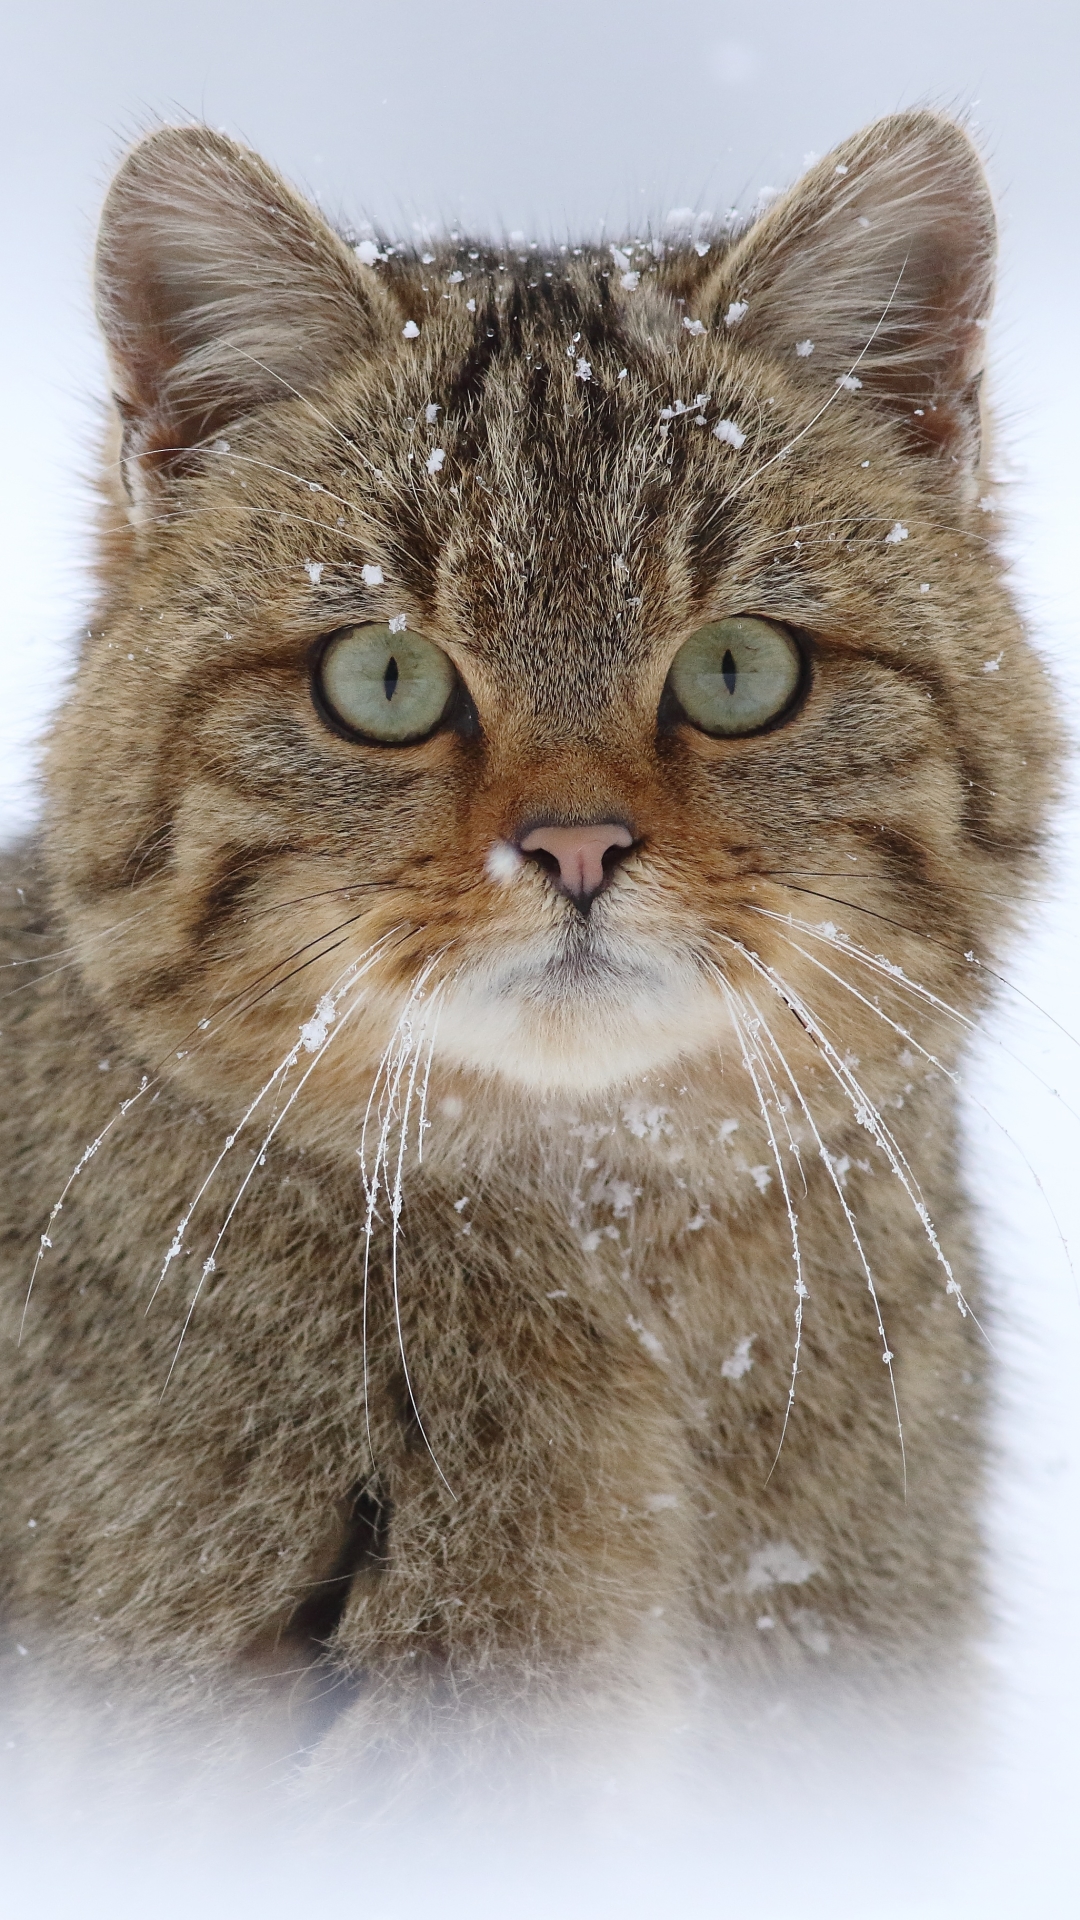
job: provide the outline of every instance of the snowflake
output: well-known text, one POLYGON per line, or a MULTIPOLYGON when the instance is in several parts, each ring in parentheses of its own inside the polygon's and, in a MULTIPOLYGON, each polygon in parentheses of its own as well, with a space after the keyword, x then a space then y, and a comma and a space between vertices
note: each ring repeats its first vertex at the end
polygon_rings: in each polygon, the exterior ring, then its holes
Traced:
POLYGON ((884 543, 897 545, 909 538, 908 529, 898 520, 884 538, 884 543))
POLYGON ((420 333, 420 328, 414 320, 409 319, 405 324, 402 330, 402 337, 410 340, 418 338, 420 333))
POLYGON ((683 321, 684 328, 693 336, 697 337, 705 334, 706 328, 703 322, 699 319, 693 319, 684 316, 683 321))
POLYGON ((853 374, 849 373, 840 377, 836 383, 839 388, 852 392, 860 390, 862 386, 861 380, 853 374))
POLYGON ((719 421, 713 429, 713 435, 721 442, 730 445, 737 451, 745 444, 746 434, 732 420, 724 419, 719 421))
POLYGON ((428 458, 426 465, 427 473, 433 476, 440 471, 445 461, 445 450, 441 448, 434 448, 428 458))
POLYGON ((407 620, 405 614, 400 614, 392 617, 389 622, 389 631, 393 634, 397 634, 406 630, 407 620))
POLYGON ((591 365, 585 357, 578 357, 575 367, 575 376, 583 382, 589 382, 593 378, 591 365))
POLYGON ((631 292, 636 290, 640 282, 640 275, 637 271, 628 270, 621 275, 620 283, 623 289, 631 292))
POLYGON ((429 403, 425 408, 425 419, 427 424, 432 425, 436 423, 437 417, 441 409, 439 403, 429 403))
POLYGON ((808 338, 795 343, 795 351, 796 355, 803 358, 809 357, 814 350, 814 342, 808 338))
POLYGON ((742 301, 733 301, 729 306, 724 316, 724 323, 727 328, 732 328, 741 322, 748 310, 748 302, 742 301))
POLYGON ((365 562, 361 570, 361 576, 364 584, 370 587, 381 586, 384 582, 384 574, 380 565, 365 562))
POLYGON ((310 561, 304 563, 307 574, 312 585, 319 585, 321 581, 323 570, 323 563, 319 563, 310 561))

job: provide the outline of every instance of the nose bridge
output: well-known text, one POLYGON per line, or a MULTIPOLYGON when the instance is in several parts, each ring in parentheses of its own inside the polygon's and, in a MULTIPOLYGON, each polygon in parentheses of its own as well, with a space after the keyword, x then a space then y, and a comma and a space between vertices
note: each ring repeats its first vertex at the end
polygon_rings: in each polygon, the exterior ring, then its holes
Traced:
POLYGON ((519 843, 522 835, 541 824, 562 828, 594 827, 606 822, 620 822, 637 835, 639 818, 645 806, 648 782, 638 761, 628 766, 615 744, 586 742, 579 740, 552 743, 539 752, 509 752, 492 771, 494 785, 498 793, 502 832, 506 839, 519 843))

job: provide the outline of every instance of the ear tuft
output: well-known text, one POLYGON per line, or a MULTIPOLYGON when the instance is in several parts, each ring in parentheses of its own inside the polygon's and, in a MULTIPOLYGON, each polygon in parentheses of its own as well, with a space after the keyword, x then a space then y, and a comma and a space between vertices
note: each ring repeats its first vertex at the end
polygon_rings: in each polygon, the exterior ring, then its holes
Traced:
POLYGON ((111 185, 102 214, 95 263, 96 309, 109 351, 124 429, 125 480, 133 499, 152 481, 174 470, 178 456, 255 406, 318 386, 347 356, 369 351, 390 328, 391 310, 388 294, 317 213, 257 156, 206 127, 163 128, 134 147, 111 185))
POLYGON ((910 444, 919 451, 942 452, 969 471, 978 456, 978 389, 983 357, 983 331, 992 300, 996 241, 994 214, 982 166, 970 139, 957 124, 931 112, 912 112, 880 120, 820 162, 737 241, 705 288, 698 307, 718 327, 737 327, 737 337, 774 357, 818 395, 843 384, 903 420, 910 444))

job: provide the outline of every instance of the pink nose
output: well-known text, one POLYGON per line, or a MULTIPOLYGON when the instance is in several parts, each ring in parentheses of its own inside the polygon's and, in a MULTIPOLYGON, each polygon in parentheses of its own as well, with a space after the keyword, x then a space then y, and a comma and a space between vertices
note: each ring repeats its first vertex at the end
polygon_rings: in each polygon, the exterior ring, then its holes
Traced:
POLYGON ((589 825, 563 826, 542 824, 530 830, 519 842, 521 851, 536 858, 553 875, 557 868, 561 888, 585 912, 606 879, 605 856, 616 850, 625 850, 633 844, 633 836, 625 825, 613 821, 589 825))

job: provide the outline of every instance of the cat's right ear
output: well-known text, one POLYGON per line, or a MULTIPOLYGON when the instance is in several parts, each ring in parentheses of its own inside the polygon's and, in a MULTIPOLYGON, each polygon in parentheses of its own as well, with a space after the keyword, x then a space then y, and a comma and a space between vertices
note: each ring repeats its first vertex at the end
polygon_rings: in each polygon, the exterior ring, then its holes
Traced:
POLYGON ((735 340, 782 362, 817 407, 838 387, 862 392, 862 402, 899 422, 912 452, 934 456, 940 468, 970 483, 979 452, 979 386, 984 356, 984 330, 992 299, 996 242, 994 211, 978 154, 961 126, 931 111, 911 111, 880 120, 819 162, 748 229, 724 257, 697 299, 702 318, 735 340))
POLYGON ((114 179, 102 213, 95 262, 96 311, 109 351, 115 399, 124 426, 122 463, 125 488, 136 510, 182 465, 184 453, 262 403, 315 389, 348 357, 369 352, 390 337, 396 310, 377 276, 278 175, 251 152, 203 126, 161 128, 133 148, 114 179))

